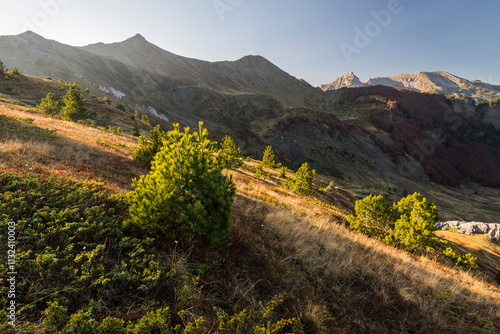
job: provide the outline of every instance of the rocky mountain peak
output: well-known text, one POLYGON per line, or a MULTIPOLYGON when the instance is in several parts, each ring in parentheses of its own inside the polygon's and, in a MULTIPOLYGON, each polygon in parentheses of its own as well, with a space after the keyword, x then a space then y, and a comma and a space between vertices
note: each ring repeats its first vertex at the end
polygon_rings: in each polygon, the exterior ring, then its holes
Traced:
POLYGON ((137 34, 133 36, 128 38, 127 40, 133 40, 131 39, 142 40, 147 40, 139 33, 137 33, 137 34))
POLYGON ((321 85, 320 88, 325 91, 329 90, 333 90, 343 88, 361 87, 365 87, 366 85, 360 81, 360 79, 352 72, 350 72, 338 78, 334 81, 328 84, 321 85))
POLYGON ((24 32, 18 35, 20 36, 20 37, 32 39, 43 39, 43 37, 30 30, 24 32))
POLYGON ((146 40, 147 39, 140 34, 138 32, 137 34, 133 36, 128 38, 125 40, 126 42, 141 43, 150 43, 146 40))
POLYGON ((408 74, 400 74, 389 77, 380 77, 370 78, 363 82, 360 82, 359 78, 350 72, 331 83, 318 86, 324 91, 345 88, 373 86, 380 85, 392 87, 412 90, 420 92, 439 93, 445 95, 464 96, 469 97, 477 101, 492 100, 490 99, 500 98, 500 86, 493 85, 478 81, 470 81, 457 76, 445 71, 436 71, 432 72, 416 72, 408 74))

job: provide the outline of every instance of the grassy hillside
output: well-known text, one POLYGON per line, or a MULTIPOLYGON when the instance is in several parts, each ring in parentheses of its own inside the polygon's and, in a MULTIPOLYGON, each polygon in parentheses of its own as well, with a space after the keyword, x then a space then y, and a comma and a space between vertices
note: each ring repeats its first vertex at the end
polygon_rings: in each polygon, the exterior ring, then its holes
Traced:
MULTIPOLYGON (((129 217, 124 193, 130 191, 131 179, 147 172, 132 160, 136 140, 131 133, 135 124, 145 133, 152 127, 130 118, 130 114, 89 98, 88 108, 97 111, 96 125, 80 124, 35 112, 33 105, 50 90, 58 90, 62 84, 50 80, 21 76, 8 82, 12 89, 5 93, 5 82, 0 84, 3 97, 0 101, 0 221, 2 233, 2 254, 7 254, 6 237, 7 223, 12 220, 17 222, 17 271, 16 294, 18 331, 25 333, 57 332, 64 327, 67 332, 81 332, 85 326, 90 332, 121 333, 253 333, 399 333, 404 332, 427 333, 500 333, 500 288, 480 273, 468 273, 430 258, 411 255, 349 230, 345 225, 345 215, 352 211, 356 196, 336 186, 327 192, 317 190, 327 186, 332 179, 319 175, 312 196, 304 197, 281 189, 277 170, 264 168, 265 177, 257 178, 254 174, 258 162, 249 158, 239 170, 230 170, 237 188, 232 217, 233 226, 229 239, 214 251, 198 244, 165 243, 162 237, 149 238, 121 225, 129 217), (24 80, 41 90, 37 96, 22 90, 24 80), (115 134, 98 125, 107 118, 112 129, 122 128, 123 132, 115 134)), ((3 282, 0 313, 3 331, 9 331, 6 315, 8 266, 2 262, 0 276, 3 282)))

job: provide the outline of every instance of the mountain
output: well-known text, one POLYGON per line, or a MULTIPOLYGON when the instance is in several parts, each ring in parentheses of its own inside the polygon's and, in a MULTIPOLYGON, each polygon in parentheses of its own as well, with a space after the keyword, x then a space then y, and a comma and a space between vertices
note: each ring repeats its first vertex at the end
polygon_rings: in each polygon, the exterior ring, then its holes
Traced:
POLYGON ((324 91, 331 90, 336 90, 341 88, 364 87, 367 85, 363 83, 362 83, 358 77, 352 72, 350 72, 340 77, 334 81, 328 84, 324 84, 318 87, 320 88, 324 91))
MULTIPOLYGON (((310 92, 318 90, 307 83, 288 74, 261 56, 246 56, 235 61, 211 62, 182 57, 161 49, 150 43, 140 34, 118 43, 106 44, 101 43, 80 47, 74 47, 44 38, 32 32, 28 32, 15 36, 0 36, 0 57, 8 67, 15 66, 25 73, 38 76, 47 76, 78 83, 81 87, 89 87, 95 94, 109 92, 132 106, 141 110, 149 109, 156 113, 163 114, 165 119, 174 118, 180 113, 191 112, 189 104, 197 96, 207 93, 213 93, 246 100, 250 96, 263 99, 274 98, 289 106, 300 106, 304 97, 310 92)), ((190 115, 184 115, 188 120, 190 115)))
POLYGON ((478 101, 490 100, 500 98, 500 86, 488 84, 478 80, 470 81, 456 76, 444 71, 438 71, 436 72, 417 72, 409 74, 401 74, 390 77, 381 77, 371 78, 361 83, 357 77, 351 72, 341 77, 329 84, 319 86, 323 91, 348 87, 357 87, 382 85, 413 90, 420 92, 436 93, 460 97, 464 96, 472 98, 478 101))

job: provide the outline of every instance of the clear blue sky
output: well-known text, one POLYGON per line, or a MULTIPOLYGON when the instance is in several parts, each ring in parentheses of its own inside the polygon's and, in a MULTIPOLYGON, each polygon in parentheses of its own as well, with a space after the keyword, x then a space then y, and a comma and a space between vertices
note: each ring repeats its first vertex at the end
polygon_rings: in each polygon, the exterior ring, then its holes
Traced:
POLYGON ((330 82, 351 70, 363 80, 370 77, 395 75, 402 73, 443 70, 468 79, 478 79, 500 85, 500 0, 473 0, 308 0, 123 0, 24 0, 20 1, 0 0, 3 15, 0 24, 0 35, 12 35, 21 33, 29 27, 42 36, 67 44, 78 46, 99 42, 109 43, 121 41, 138 33, 161 48, 183 56, 212 61, 237 59, 247 54, 262 55, 287 72, 314 85, 330 82))

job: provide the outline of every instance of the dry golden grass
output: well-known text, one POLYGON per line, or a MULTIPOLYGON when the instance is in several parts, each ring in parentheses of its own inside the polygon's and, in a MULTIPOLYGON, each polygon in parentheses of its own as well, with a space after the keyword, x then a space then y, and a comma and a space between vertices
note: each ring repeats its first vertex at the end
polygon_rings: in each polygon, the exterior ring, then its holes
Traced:
POLYGON ((473 236, 465 235, 458 232, 458 230, 450 229, 445 231, 436 231, 436 235, 449 241, 453 248, 458 252, 462 254, 470 253, 478 259, 477 263, 481 271, 490 275, 490 277, 495 277, 500 271, 500 242, 487 239, 484 234, 477 234, 473 236))
MULTIPOLYGON (((473 274, 441 263, 435 259, 412 255, 350 230, 343 223, 344 214, 331 206, 320 205, 315 201, 278 188, 279 181, 272 171, 264 169, 273 174, 270 178, 255 178, 247 168, 256 165, 252 162, 242 169, 230 172, 237 187, 238 195, 234 207, 235 230, 253 228, 247 239, 259 246, 254 252, 268 259, 272 269, 291 293, 301 300, 301 305, 296 307, 311 321, 310 327, 324 333, 343 332, 397 333, 411 331, 422 333, 443 332, 469 333, 474 326, 481 330, 481 319, 488 319, 493 323, 500 322, 500 290, 497 285, 489 283, 481 274, 473 274)), ((258 295, 251 292, 256 281, 230 283, 239 287, 232 293, 244 299, 246 304, 253 305, 257 303, 258 295)), ((337 205, 336 199, 342 199, 343 191, 338 189, 339 194, 333 193, 328 204, 337 205)), ((316 191, 313 198, 319 198, 316 191)))
MULTIPOLYGON (((337 218, 327 216, 299 218, 292 211, 279 208, 243 197, 238 197, 235 206, 236 230, 245 228, 238 221, 255 221, 262 225, 260 231, 254 235, 256 248, 255 252, 268 259, 284 287, 302 302, 298 309, 309 317, 319 331, 324 333, 343 332, 398 333, 412 331, 421 333, 448 332, 469 333, 472 323, 479 323, 479 319, 500 320, 500 290, 479 277, 461 270, 451 268, 425 257, 416 257, 352 231, 337 222, 337 218)), ((233 293, 240 295, 255 282, 250 280, 233 293)), ((251 293, 246 292, 246 304, 257 303, 250 297, 251 293)))
POLYGON ((107 183, 113 191, 126 191, 130 190, 131 179, 146 172, 144 168, 139 167, 133 160, 133 150, 137 144, 137 138, 127 134, 113 134, 108 131, 104 133, 101 129, 87 126, 73 122, 65 121, 53 116, 30 112, 27 108, 20 106, 0 105, 0 114, 8 117, 9 122, 15 123, 15 130, 0 132, 0 152, 3 156, 0 160, 0 166, 6 169, 14 169, 20 172, 34 172, 63 174, 68 177, 74 179, 107 183), (33 138, 23 133, 22 129, 32 129, 33 127, 50 130, 58 137, 54 138, 42 139, 33 138), (31 119, 29 125, 22 122, 23 119, 31 119), (97 142, 99 138, 101 145, 97 142))
MULTIPOLYGON (((288 209, 301 216, 310 215, 336 217, 337 221, 342 221, 345 217, 346 208, 353 208, 354 196, 347 196, 345 191, 341 189, 329 194, 318 191, 314 191, 313 195, 309 197, 298 196, 290 191, 280 188, 281 183, 285 180, 278 177, 278 171, 264 167, 264 172, 270 174, 270 177, 256 178, 253 171, 259 162, 254 161, 245 162, 244 166, 236 171, 234 170, 229 171, 238 189, 238 193, 242 196, 259 200, 280 208, 288 209)), ((317 188, 327 186, 317 180, 313 187, 317 188)), ((287 178, 293 177, 293 172, 287 172, 287 178)))

